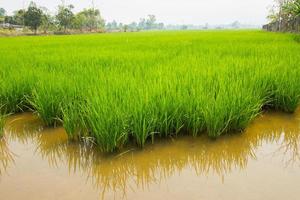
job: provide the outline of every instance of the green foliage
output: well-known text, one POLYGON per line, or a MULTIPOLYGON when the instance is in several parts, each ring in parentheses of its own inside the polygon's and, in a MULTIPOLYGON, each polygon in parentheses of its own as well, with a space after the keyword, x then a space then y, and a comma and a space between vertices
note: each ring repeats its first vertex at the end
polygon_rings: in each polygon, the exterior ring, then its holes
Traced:
POLYGON ((36 34, 39 27, 42 29, 44 33, 47 33, 49 29, 53 31, 63 29, 65 33, 69 29, 82 30, 80 31, 87 30, 92 31, 97 30, 101 30, 105 28, 105 23, 103 19, 100 14, 99 10, 94 8, 84 9, 76 14, 73 13, 74 6, 70 5, 66 6, 62 5, 59 6, 57 15, 53 16, 50 13, 47 8, 43 7, 39 8, 37 6, 34 2, 31 2, 29 6, 26 10, 19 10, 15 11, 13 16, 5 16, 5 10, 0 9, 0 23, 3 22, 8 23, 14 25, 24 25, 30 27, 36 34))
POLYGON ((24 16, 26 11, 22 9, 15 11, 13 16, 8 16, 5 18, 5 22, 8 23, 16 25, 24 25, 24 16))
POLYGON ((278 34, 256 31, 185 31, 183 32, 154 32, 93 35, 75 35, 71 36, 0 38, 0 102, 2 113, 19 112, 30 108, 37 112, 47 125, 62 123, 71 137, 92 137, 103 151, 110 152, 122 147, 130 140, 142 147, 148 140, 154 141, 156 137, 166 137, 187 134, 195 136, 205 133, 214 138, 228 132, 242 131, 265 107, 293 113, 299 102, 300 86, 299 78, 300 74, 300 45, 296 42, 294 34, 278 34))
POLYGON ((35 33, 36 34, 38 27, 42 24, 43 18, 43 11, 39 8, 37 7, 35 3, 31 2, 29 6, 24 15, 24 20, 25 26, 29 26, 35 33))
POLYGON ((270 11, 270 13, 268 17, 271 22, 278 21, 283 21, 287 22, 287 21, 295 19, 295 18, 300 17, 300 0, 287 0, 283 1, 279 0, 275 0, 275 4, 270 11))
POLYGON ((147 29, 153 29, 155 25, 156 21, 156 19, 155 15, 148 15, 148 20, 147 18, 146 23, 147 29))
POLYGON ((134 26, 138 26, 135 28, 138 28, 140 30, 147 30, 158 29, 162 29, 164 28, 164 24, 162 23, 157 23, 156 20, 156 16, 154 15, 148 15, 148 18, 147 19, 143 18, 140 19, 139 23, 134 26))
POLYGON ((90 8, 91 9, 85 9, 82 11, 76 14, 74 19, 73 22, 73 27, 76 29, 81 29, 79 30, 87 29, 90 31, 99 29, 100 28, 104 28, 104 21, 102 18, 98 9, 94 9, 90 8))
POLYGON ((64 30, 66 32, 67 29, 70 28, 74 19, 74 12, 73 14, 72 9, 75 7, 72 5, 68 5, 67 7, 60 5, 58 11, 58 13, 55 17, 58 23, 64 30))
POLYGON ((103 28, 104 26, 104 20, 102 18, 98 9, 84 9, 84 10, 80 12, 84 17, 85 15, 85 19, 84 26, 85 26, 90 30, 97 29, 98 27, 103 28))
POLYGON ((84 14, 80 12, 81 13, 76 14, 73 21, 72 26, 74 28, 82 31, 84 29, 85 25, 86 18, 84 14))
POLYGON ((30 27, 36 34, 39 27, 43 30, 44 34, 49 30, 57 30, 57 26, 59 30, 63 29, 65 33, 68 29, 85 30, 93 31, 94 30, 104 29, 105 23, 103 19, 100 14, 100 10, 92 8, 85 9, 76 14, 72 11, 74 7, 73 5, 66 6, 62 5, 59 6, 57 15, 52 16, 47 9, 43 7, 39 8, 37 6, 35 3, 31 2, 29 6, 26 10, 21 10, 15 11, 13 16, 5 16, 5 10, 0 9, 0 23, 3 22, 15 25, 24 25, 30 27))
POLYGON ((41 26, 40 26, 44 33, 47 33, 48 30, 55 27, 54 17, 52 17, 48 10, 45 8, 41 9, 43 10, 43 13, 41 21, 41 26))
POLYGON ((0 8, 0 17, 4 17, 6 14, 6 10, 4 8, 0 8))
POLYGON ((294 0, 290 1, 287 1, 283 6, 283 10, 287 16, 291 18, 298 17, 300 16, 300 0, 294 0))

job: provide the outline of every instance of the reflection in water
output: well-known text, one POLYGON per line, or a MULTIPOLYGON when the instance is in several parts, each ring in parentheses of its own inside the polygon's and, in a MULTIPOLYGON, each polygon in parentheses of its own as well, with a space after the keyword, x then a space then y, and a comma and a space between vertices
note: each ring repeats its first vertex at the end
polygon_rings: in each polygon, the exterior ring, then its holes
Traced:
MULTIPOLYGON (((88 181, 92 182, 95 188, 101 190, 101 195, 103 199, 108 192, 118 193, 120 197, 126 197, 126 192, 134 188, 145 189, 151 184, 158 184, 180 172, 187 168, 191 168, 199 176, 206 176, 209 174, 216 174, 223 180, 224 176, 236 170, 242 170, 246 168, 249 160, 254 160, 259 149, 264 148, 265 144, 278 144, 277 150, 273 152, 273 156, 280 155, 287 166, 300 162, 299 152, 300 132, 299 121, 300 109, 295 114, 291 115, 272 112, 265 114, 254 121, 243 134, 235 134, 222 137, 216 140, 212 140, 204 136, 199 138, 184 137, 173 140, 160 141, 153 145, 149 145, 143 150, 132 148, 127 149, 123 153, 112 155, 105 155, 101 153, 94 147, 84 145, 69 140, 63 128, 57 128, 53 129, 45 128, 37 117, 29 113, 21 114, 8 118, 5 129, 5 136, 7 140, 1 140, 0 145, 1 149, 0 154, 1 158, 0 163, 0 174, 9 168, 9 164, 13 162, 13 155, 8 148, 7 143, 16 142, 24 145, 30 143, 34 144, 34 152, 41 156, 43 160, 47 160, 49 165, 54 168, 58 168, 62 166, 67 166, 70 174, 81 172, 87 177, 88 181)), ((12 144, 12 151, 14 147, 12 144)))
POLYGON ((11 164, 13 164, 14 160, 13 159, 13 155, 11 151, 9 149, 5 140, 5 138, 0 138, 0 178, 1 180, 1 175, 6 172, 6 171, 11 164))

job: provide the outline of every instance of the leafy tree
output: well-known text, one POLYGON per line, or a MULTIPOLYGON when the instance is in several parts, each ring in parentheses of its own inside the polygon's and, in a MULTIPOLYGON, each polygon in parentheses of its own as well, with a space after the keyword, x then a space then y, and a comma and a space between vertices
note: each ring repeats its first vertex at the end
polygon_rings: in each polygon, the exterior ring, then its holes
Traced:
POLYGON ((120 31, 123 31, 124 27, 123 23, 119 23, 118 28, 120 31))
POLYGON ((30 27, 30 29, 34 31, 35 35, 37 32, 38 27, 42 24, 43 11, 39 8, 38 8, 34 2, 31 2, 27 10, 24 14, 24 21, 25 25, 30 27))
POLYGON ((145 18, 141 18, 138 24, 138 28, 142 30, 145 29, 146 29, 146 19, 145 18))
POLYGON ((79 13, 77 13, 74 18, 73 21, 73 28, 83 31, 83 30, 85 27, 86 23, 86 19, 85 15, 81 12, 79 13))
MULTIPOLYGON (((89 31, 96 30, 99 28, 103 28, 105 25, 104 21, 101 16, 100 13, 101 12, 97 9, 89 8, 91 9, 85 9, 74 16, 73 23, 73 28, 82 30, 84 29, 88 29, 89 31)), ((111 24, 109 24, 107 25, 111 26, 111 24)))
POLYGON ((112 23, 110 22, 108 22, 105 26, 106 29, 109 30, 113 30, 112 27, 112 23))
POLYGON ((275 22, 279 20, 279 16, 277 12, 275 7, 274 6, 270 9, 269 14, 267 17, 270 22, 275 22))
POLYGON ((113 21, 106 24, 106 29, 109 30, 115 30, 119 29, 118 24, 114 19, 113 21))
POLYGON ((281 25, 281 22, 285 22, 289 20, 293 19, 300 16, 300 0, 275 0, 275 5, 271 8, 270 13, 270 14, 268 17, 268 19, 272 22, 279 21, 281 25))
POLYGON ((135 22, 133 22, 129 24, 128 27, 131 31, 137 30, 138 26, 139 25, 135 22))
POLYGON ((126 23, 123 27, 123 31, 126 32, 128 31, 129 27, 126 23))
POLYGON ((4 19, 4 23, 14 24, 13 23, 14 21, 12 16, 5 16, 4 19))
POLYGON ((297 17, 299 17, 300 15, 300 0, 291 0, 293 1, 288 1, 283 5, 282 9, 286 16, 286 17, 291 19, 297 17))
POLYGON ((105 23, 100 14, 100 11, 98 9, 90 8, 89 9, 85 9, 79 13, 80 15, 84 16, 85 19, 84 22, 85 27, 89 29, 91 31, 95 29, 102 28, 103 28, 105 23))
POLYGON ((4 8, 0 8, 0 17, 5 17, 6 13, 6 10, 4 8))
POLYGON ((19 9, 21 10, 14 11, 14 16, 13 14, 12 18, 9 19, 10 22, 9 23, 16 25, 24 25, 24 16, 26 11, 23 9, 19 9))
POLYGON ((74 17, 74 12, 73 14, 72 10, 74 7, 73 5, 69 5, 65 7, 66 6, 60 5, 58 8, 58 12, 56 16, 55 17, 60 27, 62 27, 64 30, 65 33, 69 27, 70 28, 72 24, 74 17))
POLYGON ((186 25, 181 25, 181 30, 187 30, 188 28, 188 26, 186 25))
POLYGON ((294 14, 298 17, 300 17, 300 0, 296 0, 295 3, 294 14))
POLYGON ((5 21, 5 17, 6 13, 5 9, 1 8, 0 9, 0 23, 3 23, 5 21))
POLYGON ((117 29, 118 27, 118 25, 116 21, 114 19, 112 23, 111 22, 112 29, 117 29))
POLYGON ((43 11, 41 26, 40 26, 44 33, 46 34, 51 27, 54 27, 54 19, 51 15, 48 9, 44 7, 40 9, 44 10, 43 11))
POLYGON ((239 28, 241 24, 240 23, 239 21, 234 21, 231 25, 232 28, 237 29, 239 28))
POLYGON ((156 19, 155 15, 148 15, 148 19, 146 21, 146 29, 151 29, 155 28, 155 25, 156 19))
POLYGON ((164 23, 158 23, 157 27, 158 26, 157 28, 160 30, 164 29, 164 23))

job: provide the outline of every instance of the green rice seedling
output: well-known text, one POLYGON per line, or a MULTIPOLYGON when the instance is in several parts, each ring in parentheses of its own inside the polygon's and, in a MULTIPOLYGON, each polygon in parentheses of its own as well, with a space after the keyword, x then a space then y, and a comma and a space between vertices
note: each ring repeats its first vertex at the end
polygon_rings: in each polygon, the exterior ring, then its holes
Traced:
POLYGON ((26 96, 30 95, 31 92, 34 87, 35 81, 34 83, 35 78, 33 72, 33 71, 28 70, 28 71, 21 67, 20 71, 19 71, 12 73, 6 73, 9 71, 5 71, 5 73, 2 73, 2 76, 0 80, 0 97, 1 113, 8 113, 10 112, 15 113, 25 111, 29 109, 30 107, 29 103, 27 100, 26 96))
POLYGON ((45 123, 49 126, 54 125, 60 121, 62 120, 62 104, 64 100, 64 97, 65 93, 56 83, 56 81, 52 82, 46 82, 38 83, 36 88, 32 92, 32 98, 29 100, 33 108, 38 114, 45 123))
POLYGON ((91 136, 93 136, 101 149, 107 152, 111 152, 118 147, 122 147, 127 140, 128 136, 128 128, 127 126, 128 122, 128 118, 122 108, 121 104, 117 102, 120 97, 103 92, 97 97, 94 93, 90 94, 95 97, 87 99, 87 106, 83 112, 84 119, 90 131, 91 136), (110 103, 110 106, 105 106, 108 105, 103 102, 110 103))

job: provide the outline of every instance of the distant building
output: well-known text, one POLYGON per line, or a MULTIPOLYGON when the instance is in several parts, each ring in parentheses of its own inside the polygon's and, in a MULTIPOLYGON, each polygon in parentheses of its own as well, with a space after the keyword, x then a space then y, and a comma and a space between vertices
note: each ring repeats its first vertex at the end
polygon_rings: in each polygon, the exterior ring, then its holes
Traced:
POLYGON ((18 31, 22 31, 23 30, 23 26, 19 25, 16 25, 8 23, 3 23, 1 24, 0 22, 0 28, 9 29, 14 29, 18 31))

